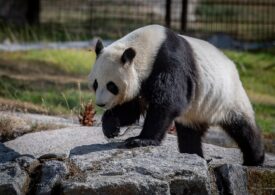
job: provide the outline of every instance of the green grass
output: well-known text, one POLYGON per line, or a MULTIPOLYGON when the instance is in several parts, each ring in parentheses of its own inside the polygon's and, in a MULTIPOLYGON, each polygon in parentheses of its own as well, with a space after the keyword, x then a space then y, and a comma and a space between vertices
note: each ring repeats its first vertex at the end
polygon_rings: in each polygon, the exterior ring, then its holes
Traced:
POLYGON ((95 53, 84 50, 69 49, 65 50, 35 50, 23 52, 6 52, 0 53, 0 59, 9 60, 22 61, 26 61, 33 64, 41 64, 41 62, 46 63, 46 65, 53 69, 59 70, 65 74, 82 75, 87 75, 91 69, 93 63, 95 59, 95 53))
POLYGON ((238 52, 232 52, 229 51, 225 52, 227 56, 233 60, 236 64, 240 74, 242 82, 243 82, 247 90, 251 90, 256 92, 265 94, 269 94, 275 97, 275 58, 273 54, 265 53, 260 53, 238 52))
POLYGON ((77 83, 71 83, 71 85, 56 84, 54 85, 48 85, 45 83, 40 87, 35 85, 31 85, 30 83, 22 81, 19 84, 19 80, 8 78, 1 78, 0 83, 0 96, 7 99, 18 100, 24 102, 30 102, 36 105, 39 105, 46 109, 49 114, 57 114, 59 115, 64 114, 68 114, 72 111, 74 112, 80 110, 81 102, 86 103, 90 101, 90 100, 94 98, 85 85, 81 91, 78 88, 77 83))
MULTIPOLYGON (((64 115, 78 112, 81 107, 81 104, 87 103, 94 98, 87 85, 87 78, 95 59, 95 53, 84 50, 74 50, 68 49, 66 50, 37 50, 22 52, 0 52, 0 97, 6 99, 24 102, 29 102, 35 105, 41 106, 49 114, 62 114, 64 115)), ((98 113, 102 111, 97 108, 98 113)))
MULTIPOLYGON (((52 88, 44 87, 39 89, 35 89, 31 87, 27 87, 26 85, 22 84, 19 86, 11 86, 5 81, 1 80, 0 83, 1 90, 0 91, 0 95, 2 98, 20 101, 21 102, 29 102, 36 105, 40 106, 46 110, 46 114, 63 115, 71 114, 71 112, 77 113, 81 108, 81 103, 88 103, 91 99, 94 103, 94 97, 88 89, 78 90, 77 84, 73 87, 68 88, 66 87, 62 88, 62 86, 58 86, 57 88, 52 88)), ((99 109, 96 111, 101 112, 101 110, 99 109)))

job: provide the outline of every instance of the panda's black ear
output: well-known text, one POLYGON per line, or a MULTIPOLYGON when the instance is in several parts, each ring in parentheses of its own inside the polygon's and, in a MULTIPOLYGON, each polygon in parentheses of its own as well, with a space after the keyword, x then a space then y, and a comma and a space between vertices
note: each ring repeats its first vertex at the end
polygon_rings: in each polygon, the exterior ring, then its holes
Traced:
POLYGON ((95 51, 97 56, 99 56, 100 53, 104 47, 102 42, 99 38, 96 44, 95 51))
POLYGON ((131 48, 127 48, 124 52, 121 57, 121 60, 123 64, 127 63, 131 63, 135 56, 136 56, 136 52, 133 48, 129 47, 131 48))

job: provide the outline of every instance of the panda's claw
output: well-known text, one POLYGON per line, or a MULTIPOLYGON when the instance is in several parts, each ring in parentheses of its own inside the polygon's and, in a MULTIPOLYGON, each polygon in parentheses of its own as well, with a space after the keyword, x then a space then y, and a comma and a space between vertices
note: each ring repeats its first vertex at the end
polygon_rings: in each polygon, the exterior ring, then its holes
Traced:
POLYGON ((138 137, 133 137, 129 138, 126 140, 125 140, 124 144, 126 148, 145 147, 146 146, 156 146, 160 145, 160 141, 152 139, 144 139, 140 138, 137 136, 138 137))

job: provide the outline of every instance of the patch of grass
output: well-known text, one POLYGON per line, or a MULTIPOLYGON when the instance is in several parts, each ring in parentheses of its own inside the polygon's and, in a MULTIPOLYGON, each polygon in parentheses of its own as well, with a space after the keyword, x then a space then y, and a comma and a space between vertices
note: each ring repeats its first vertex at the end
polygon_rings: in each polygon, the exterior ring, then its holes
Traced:
POLYGON ((275 59, 274 55, 267 53, 261 53, 243 52, 239 52, 225 51, 226 55, 233 60, 236 64, 240 74, 243 83, 246 89, 252 91, 264 94, 268 94, 275 97, 275 59))
MULTIPOLYGON (((87 86, 87 77, 95 60, 95 56, 94 52, 89 52, 85 50, 74 50, 69 49, 65 50, 37 50, 22 52, 0 52, 0 96, 7 102, 6 100, 11 100, 19 102, 27 102, 42 108, 42 110, 48 114, 62 114, 64 115, 78 112, 81 107, 81 103, 89 102, 93 97, 87 86)), ((102 112, 99 108, 96 112, 102 112)), ((13 101, 12 105, 7 107, 13 107, 13 101)), ((27 106, 26 110, 30 110, 27 106)))
POLYGON ((258 103, 253 103, 254 110, 256 115, 256 121, 263 131, 268 132, 275 132, 275 104, 271 105, 264 104, 258 103))
POLYGON ((34 50, 22 52, 0 52, 0 59, 5 60, 11 60, 15 61, 20 64, 21 63, 36 64, 43 64, 53 69, 61 71, 66 74, 79 75, 88 75, 95 60, 95 52, 90 52, 86 50, 67 49, 61 50, 53 50, 47 49, 49 50, 34 50))
POLYGON ((0 98, 0 111, 6 111, 19 112, 32 113, 43 114, 47 114, 48 112, 48 110, 41 105, 36 105, 30 102, 24 102, 19 100, 13 99, 0 98))
MULTIPOLYGON (((80 110, 80 102, 88 102, 94 99, 91 92, 87 89, 87 85, 83 85, 86 87, 80 90, 77 83, 65 84, 56 84, 52 85, 51 83, 34 83, 21 81, 16 79, 7 78, 0 80, 0 96, 7 99, 17 100, 23 102, 31 102, 32 104, 41 106, 49 114, 57 114, 59 115, 64 114, 68 114, 73 111, 74 112, 80 110)), ((100 110, 97 111, 100 112, 100 110)))

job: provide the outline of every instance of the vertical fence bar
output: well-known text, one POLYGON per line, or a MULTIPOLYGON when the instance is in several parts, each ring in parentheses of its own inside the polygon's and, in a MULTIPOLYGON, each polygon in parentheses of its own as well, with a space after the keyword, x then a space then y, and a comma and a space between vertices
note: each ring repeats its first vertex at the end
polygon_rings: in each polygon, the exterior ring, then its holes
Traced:
POLYGON ((187 28, 187 18, 188 12, 187 14, 188 6, 188 0, 182 0, 182 4, 181 19, 181 30, 182 32, 186 32, 187 28))
POLYGON ((166 6, 165 14, 166 12, 165 17, 165 23, 166 27, 170 27, 171 25, 171 0, 166 0, 166 3, 165 8, 166 6))

